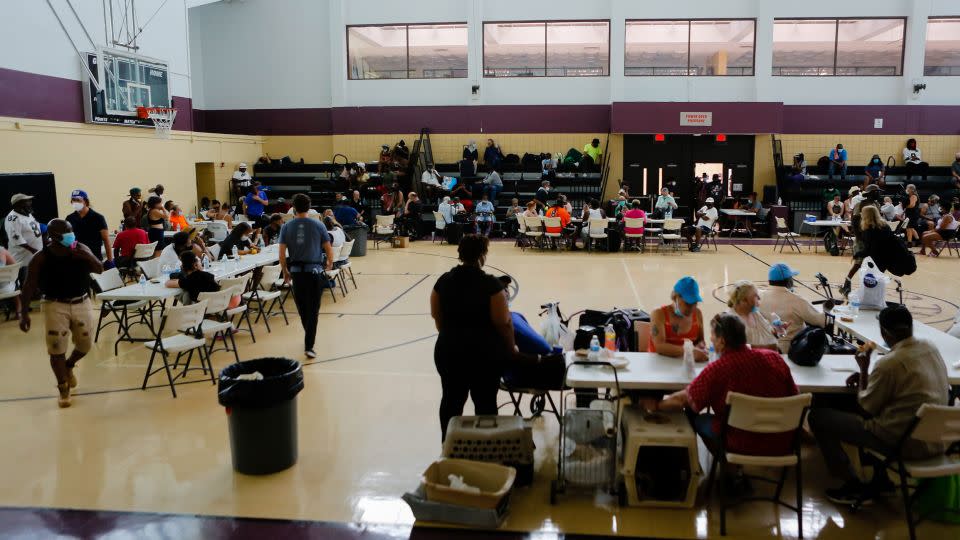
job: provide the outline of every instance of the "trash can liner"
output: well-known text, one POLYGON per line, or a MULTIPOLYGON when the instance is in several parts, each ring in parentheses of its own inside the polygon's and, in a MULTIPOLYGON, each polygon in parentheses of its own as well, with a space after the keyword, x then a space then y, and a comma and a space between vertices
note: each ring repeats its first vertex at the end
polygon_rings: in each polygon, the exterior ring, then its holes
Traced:
POLYGON ((225 407, 249 408, 267 407, 281 401, 291 399, 304 388, 302 368, 299 362, 283 358, 263 358, 229 365, 221 371, 218 388, 218 402, 225 407), (260 380, 238 380, 237 375, 248 374, 259 371, 264 377, 260 380))

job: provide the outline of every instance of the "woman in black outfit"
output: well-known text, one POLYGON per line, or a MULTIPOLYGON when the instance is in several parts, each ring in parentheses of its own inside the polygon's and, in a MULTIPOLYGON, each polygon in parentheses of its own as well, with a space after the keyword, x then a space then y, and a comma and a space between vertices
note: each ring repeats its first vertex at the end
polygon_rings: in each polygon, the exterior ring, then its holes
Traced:
POLYGON ((909 219, 906 229, 906 240, 908 247, 912 243, 915 245, 919 244, 918 222, 920 218, 920 209, 919 198, 915 184, 908 184, 906 188, 907 199, 904 203, 904 216, 909 219))
POLYGON ((146 216, 148 238, 150 242, 157 242, 156 250, 157 254, 164 246, 164 235, 165 225, 169 215, 163 206, 161 197, 153 196, 148 199, 146 207, 148 208, 146 216))
POLYGON ((220 249, 218 259, 226 258, 232 256, 233 246, 237 247, 239 255, 245 255, 249 253, 252 245, 249 235, 251 234, 252 228, 250 224, 246 222, 241 222, 236 225, 225 239, 220 244, 220 249))
POLYGON ((458 253, 462 264, 442 275, 436 283, 431 295, 431 313, 439 333, 434 352, 436 367, 441 378, 442 396, 439 411, 442 439, 446 436, 447 425, 452 417, 462 415, 468 395, 472 398, 476 415, 496 415, 499 383, 505 362, 514 355, 515 347, 512 321, 500 281, 482 270, 488 250, 489 239, 471 234, 463 237, 459 244, 458 253))

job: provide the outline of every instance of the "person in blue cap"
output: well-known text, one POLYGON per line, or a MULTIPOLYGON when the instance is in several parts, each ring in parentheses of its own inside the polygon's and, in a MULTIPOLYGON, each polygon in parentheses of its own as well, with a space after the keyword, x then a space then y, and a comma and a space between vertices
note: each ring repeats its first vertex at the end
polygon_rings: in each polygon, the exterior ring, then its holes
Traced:
POLYGON ((106 256, 106 262, 103 266, 107 269, 115 267, 110 241, 108 225, 104 216, 91 208, 88 193, 81 189, 74 189, 71 194, 71 206, 74 211, 65 218, 70 223, 76 236, 77 241, 88 247, 95 257, 102 261, 106 256))
POLYGON ((773 321, 778 317, 784 324, 785 331, 778 339, 778 345, 781 352, 788 352, 791 341, 806 325, 818 327, 825 327, 825 314, 816 308, 811 303, 794 292, 794 279, 799 273, 784 263, 777 263, 770 267, 768 274, 768 282, 769 286, 763 293, 763 303, 759 306, 763 316, 769 321, 773 321))
POLYGON ((648 346, 648 352, 655 352, 661 355, 680 358, 683 354, 683 341, 689 339, 694 345, 694 359, 698 362, 707 362, 708 356, 704 336, 703 316, 697 305, 703 301, 696 281, 693 277, 685 276, 676 282, 671 295, 671 303, 655 310, 651 315, 651 331, 648 346))

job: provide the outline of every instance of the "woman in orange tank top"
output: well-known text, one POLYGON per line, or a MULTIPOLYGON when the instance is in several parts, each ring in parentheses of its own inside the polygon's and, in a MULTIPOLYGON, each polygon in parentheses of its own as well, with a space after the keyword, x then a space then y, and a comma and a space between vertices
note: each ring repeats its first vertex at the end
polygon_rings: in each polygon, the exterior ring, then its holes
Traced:
POLYGON ((702 301, 697 282, 691 277, 687 276, 680 279, 675 285, 671 294, 672 303, 655 310, 651 316, 651 330, 648 346, 648 352, 655 352, 661 355, 680 358, 683 354, 682 346, 685 339, 689 339, 694 345, 694 358, 698 363, 709 360, 704 339, 703 316, 697 305, 702 301))

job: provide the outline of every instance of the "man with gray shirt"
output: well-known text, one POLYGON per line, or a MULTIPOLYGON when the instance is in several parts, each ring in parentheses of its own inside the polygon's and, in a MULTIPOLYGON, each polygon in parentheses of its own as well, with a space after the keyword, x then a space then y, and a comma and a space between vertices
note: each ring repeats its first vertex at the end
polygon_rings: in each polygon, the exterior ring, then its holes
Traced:
POLYGON ((297 310, 305 333, 304 340, 304 350, 307 358, 312 359, 316 357, 314 346, 322 291, 328 280, 325 273, 333 267, 334 257, 329 234, 325 226, 317 219, 308 217, 311 201, 307 195, 300 193, 293 196, 293 205, 295 212, 295 218, 284 224, 280 232, 279 259, 285 284, 292 283, 292 292, 297 310))

